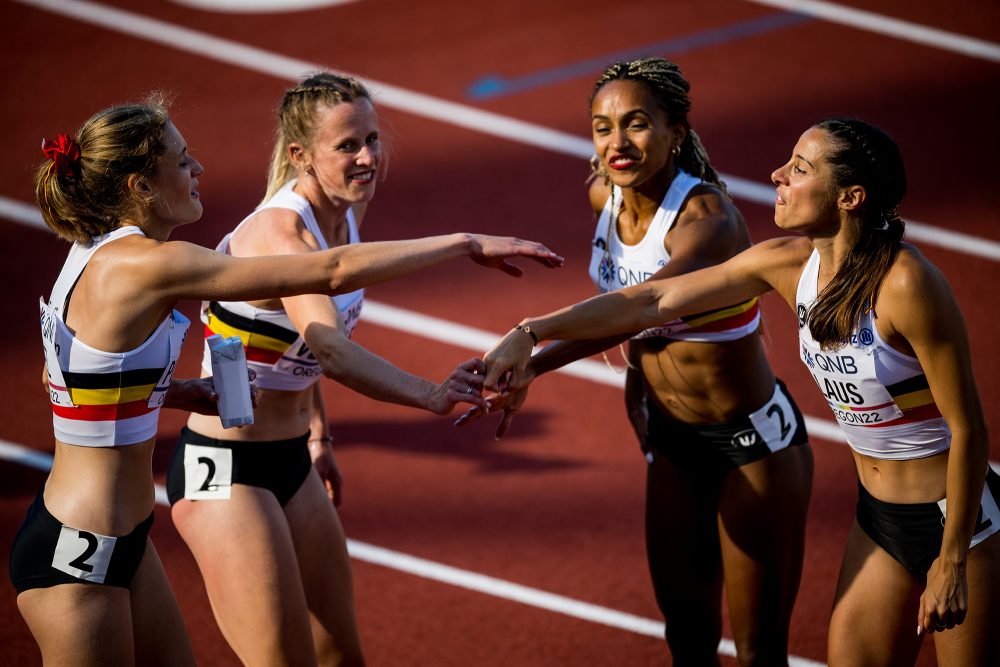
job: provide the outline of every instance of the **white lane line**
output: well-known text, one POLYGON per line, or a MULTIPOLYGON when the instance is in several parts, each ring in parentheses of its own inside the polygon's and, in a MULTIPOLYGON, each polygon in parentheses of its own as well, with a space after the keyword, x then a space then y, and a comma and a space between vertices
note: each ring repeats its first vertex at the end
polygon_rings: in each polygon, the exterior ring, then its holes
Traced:
MULTIPOLYGON (((439 563, 352 539, 347 539, 350 556, 360 561, 389 568, 409 574, 575 618, 659 639, 664 637, 664 622, 646 618, 540 590, 497 578, 439 563)), ((52 459, 51 455, 5 440, 0 440, 0 459, 44 471, 51 470, 52 459)), ((793 667, 825 667, 824 663, 790 655, 789 664, 793 667)), ((719 654, 736 657, 735 645, 732 640, 723 637, 718 648, 719 654)), ((155 490, 157 504, 169 506, 165 488, 157 484, 155 490)))
MULTIPOLYGON (((896 38, 993 62, 1000 62, 1000 45, 994 43, 859 9, 821 0, 747 0, 754 3, 787 10, 855 28, 896 38)), ((961 7, 956 5, 956 11, 961 11, 961 7)))
MULTIPOLYGON (((325 69, 324 65, 296 59, 133 13, 82 0, 13 0, 18 2, 145 40, 245 69, 284 79, 296 80, 308 72, 325 69)), ((357 76, 372 90, 380 105, 456 126, 565 155, 587 159, 593 154, 592 140, 357 76)), ((956 232, 922 223, 907 221, 907 238, 1000 262, 1000 242, 956 232)), ((775 195, 774 187, 727 174, 720 174, 733 196, 768 207, 772 207, 775 195)))

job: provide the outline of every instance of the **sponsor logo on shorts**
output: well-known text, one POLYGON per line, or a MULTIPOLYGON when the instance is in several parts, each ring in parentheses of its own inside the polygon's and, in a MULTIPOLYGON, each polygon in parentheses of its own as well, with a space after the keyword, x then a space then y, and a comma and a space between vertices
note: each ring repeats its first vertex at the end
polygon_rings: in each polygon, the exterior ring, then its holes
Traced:
POLYGON ((733 435, 731 441, 733 446, 745 448, 751 447, 758 443, 758 435, 755 429, 746 429, 733 435))

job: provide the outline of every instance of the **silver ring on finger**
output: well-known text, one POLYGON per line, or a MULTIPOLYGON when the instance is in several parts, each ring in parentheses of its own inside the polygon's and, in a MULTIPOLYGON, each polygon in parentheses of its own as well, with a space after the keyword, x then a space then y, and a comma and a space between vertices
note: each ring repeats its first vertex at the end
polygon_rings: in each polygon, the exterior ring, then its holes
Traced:
POLYGON ((947 627, 945 623, 941 622, 943 623, 935 623, 933 628, 937 631, 944 631, 947 627))
POLYGON ((473 393, 473 389, 472 385, 469 385, 466 392, 467 395, 471 395, 473 393))

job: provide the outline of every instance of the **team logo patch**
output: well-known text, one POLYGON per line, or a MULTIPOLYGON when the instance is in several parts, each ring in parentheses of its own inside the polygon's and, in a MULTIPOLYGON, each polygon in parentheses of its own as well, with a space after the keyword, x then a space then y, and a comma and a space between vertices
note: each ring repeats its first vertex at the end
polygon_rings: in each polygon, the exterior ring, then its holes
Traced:
POLYGON ((731 443, 735 447, 749 448, 758 443, 758 435, 756 429, 746 429, 733 435, 731 439, 731 443))
POLYGON ((815 368, 815 363, 813 357, 806 346, 804 344, 801 349, 802 353, 802 358, 809 368, 815 368))
POLYGON ((600 280, 602 284, 610 284, 612 279, 613 271, 613 262, 609 256, 604 256, 601 260, 598 270, 600 280))
POLYGON ((797 315, 800 329, 804 328, 806 323, 807 311, 806 307, 800 302, 797 306, 797 315))

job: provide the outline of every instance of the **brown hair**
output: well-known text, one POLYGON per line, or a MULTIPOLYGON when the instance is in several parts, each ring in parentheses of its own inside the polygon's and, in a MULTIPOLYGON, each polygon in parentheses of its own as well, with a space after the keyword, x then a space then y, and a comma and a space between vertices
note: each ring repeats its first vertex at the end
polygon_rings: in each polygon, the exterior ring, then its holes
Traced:
POLYGON ((907 188, 905 170, 898 146, 884 131, 858 119, 834 118, 819 122, 814 126, 828 133, 833 149, 825 159, 832 169, 835 185, 839 188, 857 185, 865 189, 866 197, 862 205, 860 234, 854 246, 832 280, 819 295, 806 320, 813 338, 824 348, 837 348, 847 344, 862 315, 873 307, 881 284, 892 265, 898 252, 905 227, 899 216, 899 207, 907 188))
POLYGON ((128 178, 135 174, 150 176, 154 173, 157 160, 164 151, 163 136, 170 119, 167 110, 168 101, 163 93, 153 93, 143 103, 125 104, 100 111, 85 122, 74 137, 80 148, 80 156, 70 171, 57 169, 49 157, 39 166, 35 178, 35 200, 45 222, 60 237, 73 242, 84 242, 118 228, 137 203, 128 191, 128 178))
POLYGON ((631 80, 643 83, 666 113, 671 124, 681 124, 686 130, 685 138, 675 159, 677 166, 697 177, 718 187, 724 193, 728 193, 724 183, 710 164, 707 152, 688 120, 691 103, 689 96, 690 85, 677 64, 659 57, 649 57, 626 62, 617 62, 608 67, 596 82, 590 100, 591 106, 601 88, 612 81, 621 80, 631 80))
POLYGON ((353 102, 358 99, 372 99, 365 85, 353 78, 328 72, 320 72, 306 77, 295 87, 287 90, 278 109, 279 125, 268 175, 267 188, 262 204, 267 201, 295 176, 288 154, 288 146, 292 143, 300 143, 306 146, 311 145, 316 123, 316 115, 321 107, 353 102))

